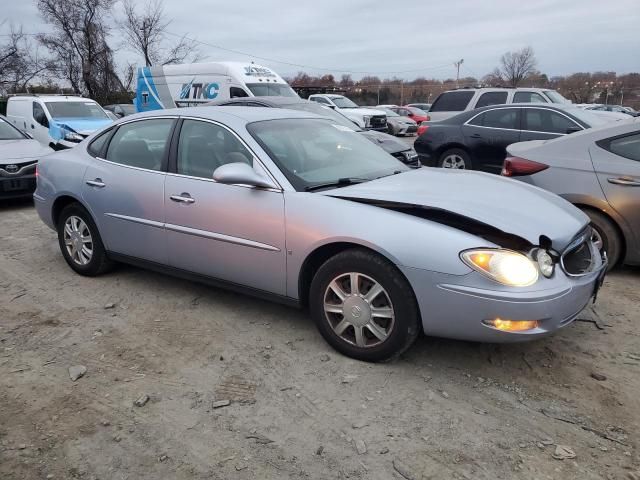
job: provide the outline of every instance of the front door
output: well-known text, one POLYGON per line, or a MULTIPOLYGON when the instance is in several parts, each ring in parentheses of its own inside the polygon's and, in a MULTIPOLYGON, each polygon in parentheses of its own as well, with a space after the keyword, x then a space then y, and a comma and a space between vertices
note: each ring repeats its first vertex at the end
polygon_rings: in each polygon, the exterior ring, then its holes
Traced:
POLYGON ((253 165, 253 156, 235 134, 221 125, 207 121, 184 119, 177 146, 175 172, 167 175, 165 186, 166 224, 169 260, 171 265, 177 268, 260 290, 282 295, 286 294, 286 274, 284 208, 284 198, 282 192, 237 185, 226 185, 215 182, 212 177, 215 169, 227 163, 244 162, 253 165))
POLYGON ((164 223, 164 184, 169 141, 175 120, 171 118, 158 118, 125 123, 118 127, 110 141, 104 159, 98 157, 94 158, 85 172, 83 190, 83 195, 92 212, 107 250, 116 253, 163 264, 167 263, 164 223))
POLYGON ((470 120, 461 127, 471 155, 474 169, 497 173, 501 171, 506 154, 506 147, 511 144, 520 141, 519 118, 520 108, 497 108, 485 111, 470 120))
POLYGON ((590 148, 590 153, 598 178, 608 202, 625 220, 635 239, 634 245, 626 245, 629 250, 628 255, 636 260, 640 258, 640 132, 636 132, 603 140, 590 148))

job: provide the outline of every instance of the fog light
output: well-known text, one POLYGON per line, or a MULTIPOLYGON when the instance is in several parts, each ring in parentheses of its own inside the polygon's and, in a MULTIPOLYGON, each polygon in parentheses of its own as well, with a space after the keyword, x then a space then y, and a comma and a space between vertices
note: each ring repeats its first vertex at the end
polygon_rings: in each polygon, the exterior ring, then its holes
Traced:
POLYGON ((534 320, 508 320, 498 318, 490 320, 483 321, 486 325, 496 328, 498 330, 512 332, 518 332, 530 330, 534 329, 538 327, 538 321, 534 320))

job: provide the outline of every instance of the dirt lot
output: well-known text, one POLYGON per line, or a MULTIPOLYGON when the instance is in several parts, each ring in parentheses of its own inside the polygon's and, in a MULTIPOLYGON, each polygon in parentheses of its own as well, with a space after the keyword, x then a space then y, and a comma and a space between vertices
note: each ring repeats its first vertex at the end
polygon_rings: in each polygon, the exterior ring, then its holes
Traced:
POLYGON ((54 234, 39 221, 30 202, 0 206, 0 479, 13 479, 325 479, 329 478, 398 479, 640 479, 640 335, 640 269, 625 269, 608 276, 596 308, 552 338, 525 345, 497 346, 424 338, 395 363, 373 365, 350 360, 329 349, 304 312, 125 266, 103 277, 88 280, 73 273, 62 260, 54 234), (70 380, 68 368, 83 364, 87 373, 76 381, 70 380), (576 458, 554 459, 559 444, 569 447, 576 458), (150 398, 143 407, 133 403, 144 394, 150 398), (222 399, 231 404, 215 408, 222 399))

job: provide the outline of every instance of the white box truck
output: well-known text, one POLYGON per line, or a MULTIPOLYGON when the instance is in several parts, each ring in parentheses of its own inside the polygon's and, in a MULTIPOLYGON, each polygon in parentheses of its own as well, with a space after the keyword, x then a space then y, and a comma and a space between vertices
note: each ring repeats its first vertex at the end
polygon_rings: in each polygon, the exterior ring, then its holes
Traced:
POLYGON ((138 112, 169 108, 194 106, 216 100, 224 100, 235 97, 276 96, 299 97, 277 73, 270 69, 252 63, 230 62, 211 62, 138 68, 135 105, 138 112))

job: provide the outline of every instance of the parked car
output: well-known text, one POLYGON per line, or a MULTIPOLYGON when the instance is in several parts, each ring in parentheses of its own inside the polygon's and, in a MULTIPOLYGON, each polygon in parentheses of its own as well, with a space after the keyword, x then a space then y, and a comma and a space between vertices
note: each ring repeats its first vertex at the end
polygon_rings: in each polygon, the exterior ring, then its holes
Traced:
POLYGON ((39 158, 52 152, 51 148, 43 146, 27 134, 10 124, 4 116, 0 115, 0 199, 31 197, 36 187, 36 166, 39 158))
POLYGON ((74 149, 58 152, 41 160, 35 199, 39 217, 57 232, 62 255, 73 270, 88 277, 105 272, 114 260, 124 261, 298 305, 306 305, 323 337, 340 352, 361 360, 378 361, 395 357, 411 345, 422 329, 429 335, 493 342, 513 342, 539 338, 568 325, 597 292, 606 265, 593 242, 587 215, 554 194, 494 175, 427 169, 410 169, 362 137, 324 117, 293 110, 270 108, 217 107, 176 109, 132 116, 98 133, 74 149))
POLYGON ((388 133, 395 136, 413 134, 417 132, 417 123, 407 116, 402 116, 395 112, 394 109, 388 108, 379 108, 385 113, 387 117, 388 133))
POLYGON ((429 122, 423 127, 427 129, 416 139, 414 146, 423 165, 446 168, 482 170, 493 173, 500 173, 506 154, 506 147, 512 143, 536 139, 543 140, 565 135, 607 123, 594 114, 567 105, 535 104, 511 104, 486 107, 463 113, 439 122, 429 122))
POLYGON ((428 121, 430 118, 427 113, 415 107, 404 106, 406 107, 396 107, 391 109, 401 116, 407 117, 413 120, 418 124, 424 121, 428 121))
POLYGON ((598 239, 607 253, 612 267, 618 263, 640 264, 640 117, 627 122, 621 122, 612 126, 584 131, 570 136, 548 141, 534 141, 517 143, 509 146, 502 174, 545 189, 557 194, 579 207, 590 217, 598 239))
POLYGON ((118 118, 122 118, 129 115, 136 113, 136 109, 135 105, 131 104, 112 104, 104 107, 105 110, 113 112, 118 118))
POLYGON ((308 100, 316 102, 331 108, 339 110, 342 114, 357 124, 360 128, 368 130, 375 130, 385 132, 387 131, 387 123, 386 116, 383 111, 376 109, 362 108, 346 97, 341 95, 329 94, 315 94, 309 96, 308 100))
POLYGON ((24 132, 28 133, 43 145, 48 146, 56 150, 73 147, 89 135, 98 129, 113 122, 102 107, 93 100, 77 96, 57 95, 20 95, 9 96, 7 104, 7 119, 15 126, 24 132))
POLYGON ((431 106, 431 104, 429 103, 411 103, 406 105, 409 107, 414 107, 419 109, 423 111, 428 113, 431 106))
POLYGON ((440 121, 451 117, 461 112, 472 110, 482 107, 501 104, 524 103, 535 103, 570 104, 570 101, 554 90, 538 88, 512 88, 492 87, 490 88, 462 88, 441 93, 432 104, 429 113, 431 121, 440 121))
POLYGON ((610 112, 627 115, 633 117, 640 115, 632 109, 618 105, 593 104, 595 105, 588 105, 583 108, 586 110, 600 112, 610 112))
POLYGON ((338 111, 314 102, 298 98, 284 97, 261 97, 257 98, 236 98, 229 100, 209 103, 210 106, 244 106, 276 108, 284 108, 312 113, 329 118, 339 125, 352 129, 383 149, 411 168, 420 168, 421 164, 416 151, 405 143, 396 139, 388 134, 371 130, 363 130, 354 122, 350 120, 338 111))

